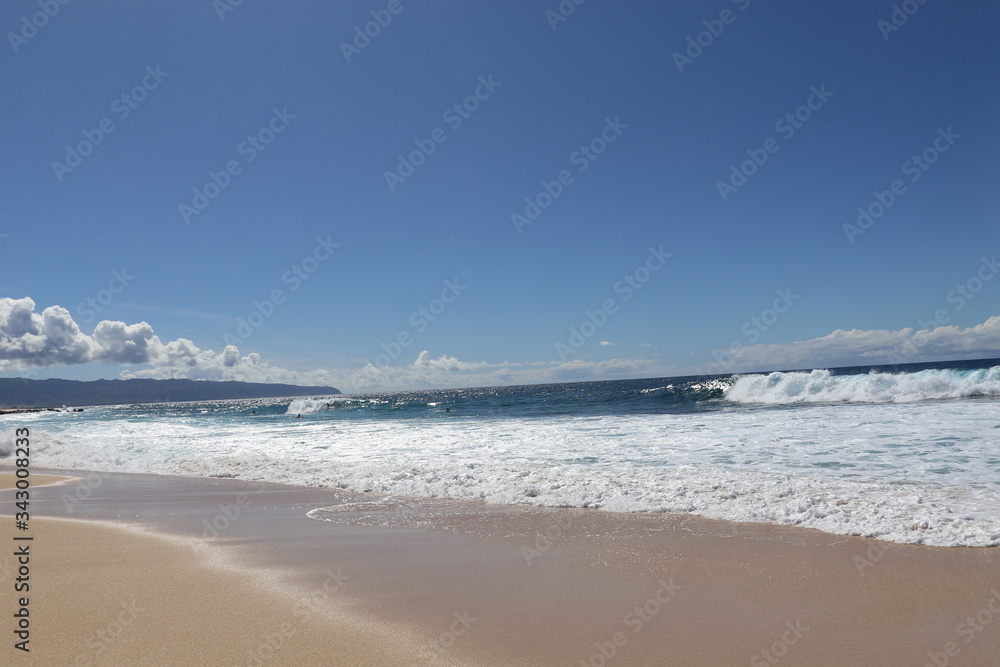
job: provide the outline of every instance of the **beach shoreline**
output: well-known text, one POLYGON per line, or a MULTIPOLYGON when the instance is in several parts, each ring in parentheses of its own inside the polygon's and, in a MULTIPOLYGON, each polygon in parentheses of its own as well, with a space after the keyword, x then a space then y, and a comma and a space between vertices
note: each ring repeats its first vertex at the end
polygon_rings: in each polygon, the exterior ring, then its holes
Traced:
MULTIPOLYGON (((30 484, 32 488, 65 484, 80 479, 72 475, 60 475, 46 474, 38 475, 32 474, 30 477, 30 484)), ((0 467, 0 491, 15 489, 17 478, 14 474, 3 472, 0 467)))
MULTIPOLYGON (((696 665, 769 664, 768 655, 788 665, 923 664, 950 648, 960 651, 964 664, 985 664, 1000 652, 1000 613, 992 624, 968 625, 1000 589, 1000 553, 997 549, 900 545, 794 527, 731 523, 681 515, 622 515, 592 510, 502 506, 460 501, 391 497, 233 480, 73 471, 75 481, 32 488, 32 528, 38 590, 31 602, 37 640, 29 657, 7 645, 0 650, 18 664, 48 664, 44 655, 72 661, 83 651, 89 664, 113 664, 134 655, 155 656, 156 664, 184 664, 198 654, 212 664, 319 664, 344 661, 359 664, 577 665, 618 664, 696 665), (127 626, 97 655, 85 652, 87 642, 141 592, 150 600, 147 620, 158 634, 127 626), (172 591, 157 585, 167 571, 191 573, 192 586, 172 591), (183 649, 157 640, 160 636, 185 636, 183 649), (120 580, 123 571, 132 573, 127 587, 120 580)), ((16 601, 9 585, 1 585, 0 610, 10 619, 16 601)), ((0 491, 0 513, 13 513, 14 491, 0 491)))

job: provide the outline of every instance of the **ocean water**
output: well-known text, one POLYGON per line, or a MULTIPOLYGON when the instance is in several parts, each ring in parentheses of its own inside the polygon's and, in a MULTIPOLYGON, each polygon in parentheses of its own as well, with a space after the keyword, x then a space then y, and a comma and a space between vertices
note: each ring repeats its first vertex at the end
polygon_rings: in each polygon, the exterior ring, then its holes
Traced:
POLYGON ((480 499, 493 503, 595 508, 606 511, 691 513, 711 518, 808 526, 831 533, 861 535, 897 542, 949 546, 1000 546, 1000 360, 709 377, 692 377, 282 399, 97 407, 83 411, 10 415, 0 420, 0 456, 11 457, 14 427, 28 425, 32 431, 32 464, 75 469, 223 477, 334 487, 397 496, 480 499))

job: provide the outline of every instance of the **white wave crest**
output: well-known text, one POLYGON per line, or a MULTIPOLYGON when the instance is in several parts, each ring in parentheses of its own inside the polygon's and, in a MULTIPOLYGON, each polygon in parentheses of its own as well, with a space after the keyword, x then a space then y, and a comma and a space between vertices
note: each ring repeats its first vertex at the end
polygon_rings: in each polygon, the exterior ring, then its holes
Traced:
POLYGON ((311 414, 334 408, 339 407, 349 402, 348 399, 339 398, 319 399, 306 398, 302 399, 296 399, 291 402, 285 414, 293 414, 297 415, 304 414, 311 414))
MULTIPOLYGON (((20 446, 24 446, 23 440, 17 433, 15 428, 0 430, 0 458, 4 458, 13 457, 18 446, 18 440, 21 439, 20 446)), ((59 443, 60 441, 48 433, 35 428, 31 428, 30 434, 26 439, 29 443, 29 448, 34 450, 36 454, 40 452, 45 452, 52 443, 59 443)))
POLYGON ((1000 396, 1000 365, 988 369, 962 370, 944 369, 895 374, 872 372, 868 374, 834 376, 827 370, 814 370, 810 372, 770 373, 766 375, 738 376, 725 393, 726 400, 741 403, 778 404, 843 402, 876 403, 899 403, 925 400, 987 396, 1000 396))
POLYGON ((15 432, 12 428, 12 430, 0 432, 0 458, 10 457, 14 453, 15 447, 15 432))

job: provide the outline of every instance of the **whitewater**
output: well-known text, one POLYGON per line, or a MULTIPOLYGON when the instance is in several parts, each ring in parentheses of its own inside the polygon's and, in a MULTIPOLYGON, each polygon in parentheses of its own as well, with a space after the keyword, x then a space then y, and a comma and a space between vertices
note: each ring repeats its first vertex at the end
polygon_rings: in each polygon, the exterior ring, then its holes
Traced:
POLYGON ((322 397, 88 408, 84 411, 12 415, 0 422, 0 456, 11 456, 14 427, 31 426, 34 465, 72 469, 221 477, 333 487, 390 496, 471 499, 494 503, 593 508, 606 511, 690 513, 720 519, 806 526, 829 532, 940 546, 1000 546, 1000 364, 966 361, 953 367, 867 370, 862 372, 820 370, 707 378, 680 378, 322 397))

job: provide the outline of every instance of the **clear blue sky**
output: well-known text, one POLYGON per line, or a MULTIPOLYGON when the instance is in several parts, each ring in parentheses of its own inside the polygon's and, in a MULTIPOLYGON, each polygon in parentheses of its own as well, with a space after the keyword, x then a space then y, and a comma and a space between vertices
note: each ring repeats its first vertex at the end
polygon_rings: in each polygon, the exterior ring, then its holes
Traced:
POLYGON ((970 299, 947 298, 998 250, 996 186, 1000 173, 998 4, 927 2, 890 32, 894 3, 884 2, 585 2, 562 22, 551 18, 559 2, 242 3, 220 14, 223 1, 69 3, 27 29, 40 4, 19 0, 0 8, 3 133, 0 298, 33 300, 36 334, 58 349, 58 327, 38 324, 49 306, 66 308, 91 350, 62 365, 30 359, 30 341, 7 314, 4 374, 78 378, 117 377, 119 372, 237 378, 242 361, 218 375, 227 334, 239 336, 239 356, 258 353, 271 378, 345 383, 403 332, 412 338, 384 375, 353 383, 357 388, 654 375, 702 368, 733 343, 755 348, 731 367, 823 365, 855 358, 875 363, 941 309, 954 329, 915 341, 911 357, 990 356, 1000 283, 986 278, 970 299), (101 320, 148 324, 162 345, 187 338, 189 363, 160 350, 144 364, 122 364, 125 353, 101 356, 94 329, 101 320), (517 229, 511 218, 565 169, 573 179, 532 224, 517 229), (897 178, 906 189, 875 223, 850 239, 844 228, 897 178), (437 130, 445 139, 404 182, 388 187, 385 174, 437 130), (202 212, 185 217, 179 209, 232 160, 238 171, 202 212), (115 127, 71 172, 55 165, 105 119, 115 127), (661 246, 670 256, 629 299, 620 282, 661 246), (718 186, 752 150, 767 161, 724 201, 718 186), (340 246, 299 285, 285 273, 317 249, 317 237, 340 246), (465 287, 425 329, 410 315, 433 302, 454 279, 465 287), (277 288, 286 298, 243 340, 238 323, 277 288), (570 331, 611 298, 615 307, 602 326, 574 348, 570 331), (604 152, 591 161, 573 153, 605 131, 607 118, 620 122, 604 152), (858 330, 855 348, 799 347, 838 330, 858 330), (344 51, 374 13, 390 21, 360 50, 344 51), (927 168, 915 182, 903 165, 947 133, 927 168), (753 324, 787 288, 798 298, 764 329, 753 324), (281 129, 261 151, 242 143, 269 125, 281 129), (774 123, 811 101, 793 134, 774 123), (705 47, 679 70, 677 58, 699 35, 705 47), (479 90, 474 111, 444 113, 479 90), (79 307, 95 298, 102 311, 79 307), (112 276, 125 268, 127 286, 112 276))

